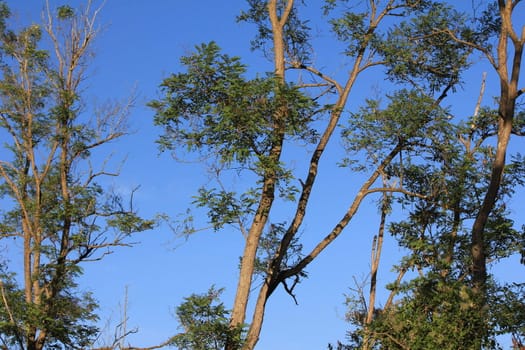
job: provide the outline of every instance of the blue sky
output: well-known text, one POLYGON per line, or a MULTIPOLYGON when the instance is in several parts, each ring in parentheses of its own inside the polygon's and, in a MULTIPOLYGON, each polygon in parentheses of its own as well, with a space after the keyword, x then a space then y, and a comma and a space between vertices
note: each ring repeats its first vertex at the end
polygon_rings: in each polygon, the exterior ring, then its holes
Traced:
MULTIPOLYGON (((260 52, 251 52, 249 47, 255 31, 251 25, 235 23, 235 16, 248 5, 242 0, 215 1, 211 0, 106 0, 100 18, 101 32, 94 45, 95 55, 86 88, 87 102, 109 99, 124 99, 136 90, 137 96, 136 104, 130 116, 130 126, 136 132, 106 149, 115 153, 115 159, 127 159, 121 176, 114 180, 114 187, 124 192, 140 185, 136 203, 141 214, 148 217, 160 212, 175 216, 187 208, 196 189, 208 180, 206 174, 196 165, 176 163, 168 154, 160 154, 154 142, 161 130, 152 126, 153 111, 145 106, 146 102, 159 96, 157 86, 169 74, 180 70, 179 58, 191 51, 196 44, 215 40, 228 54, 241 56, 253 74, 266 71, 271 67, 260 52)), ((118 322, 126 288, 128 292, 128 328, 137 327, 139 332, 127 338, 133 346, 149 346, 163 341, 178 330, 173 310, 188 294, 205 292, 211 285, 226 288, 222 298, 229 308, 233 299, 243 239, 238 231, 228 229, 218 232, 205 231, 196 234, 187 240, 176 238, 166 225, 152 231, 138 234, 135 239, 139 244, 131 248, 120 249, 100 262, 85 266, 85 274, 80 281, 83 289, 92 291, 101 304, 101 326, 107 319, 118 322)), ((308 268, 309 276, 297 289, 298 307, 280 288, 270 299, 258 349, 325 349, 328 342, 343 340, 348 326, 344 321, 344 295, 354 284, 354 277, 359 281, 366 277, 370 258, 370 237, 376 232, 377 210, 372 198, 362 208, 345 233, 308 268)), ((314 196, 310 212, 315 215, 304 224, 303 236, 307 250, 332 227, 321 222, 335 223, 344 212, 360 182, 346 170, 336 167, 340 143, 332 143, 320 174, 320 186, 314 196)), ((325 34, 319 32, 316 42, 316 61, 331 74, 345 74, 344 62, 325 34)), ((465 89, 450 99, 460 114, 473 112, 483 67, 469 73, 465 89)), ((44 2, 39 0, 7 0, 16 20, 23 24, 38 20, 44 2)), ((400 252, 388 235, 379 283, 391 282, 390 267, 400 256, 400 252)), ((358 85, 353 98, 355 105, 375 89, 382 89, 383 77, 378 70, 358 85)), ((497 80, 489 73, 486 99, 497 91, 497 80)), ((320 15, 312 18, 313 28, 321 31, 320 15)), ((307 12, 316 14, 318 1, 311 1, 307 12)), ((523 266, 520 270, 507 271, 509 277, 523 276, 523 266)), ((522 203, 515 201, 515 213, 522 213, 524 208, 522 203)), ((68 1, 74 7, 82 1, 68 1)), ((112 337, 111 328, 106 335, 112 337)))

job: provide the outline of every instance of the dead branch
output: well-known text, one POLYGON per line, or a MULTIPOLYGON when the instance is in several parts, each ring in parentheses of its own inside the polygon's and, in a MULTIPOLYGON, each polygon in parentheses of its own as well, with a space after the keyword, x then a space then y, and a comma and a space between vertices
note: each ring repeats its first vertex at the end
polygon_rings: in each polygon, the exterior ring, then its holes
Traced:
POLYGON ((307 71, 319 77, 323 80, 327 82, 331 85, 335 87, 340 95, 343 93, 343 89, 341 85, 334 79, 326 75, 312 66, 307 66, 299 62, 292 62, 291 64, 291 68, 296 69, 302 69, 307 71))
POLYGON ((485 89, 487 73, 485 72, 483 72, 479 95, 478 94, 478 98, 474 112, 473 117, 476 118, 479 114, 479 110, 480 110, 483 97, 485 89))

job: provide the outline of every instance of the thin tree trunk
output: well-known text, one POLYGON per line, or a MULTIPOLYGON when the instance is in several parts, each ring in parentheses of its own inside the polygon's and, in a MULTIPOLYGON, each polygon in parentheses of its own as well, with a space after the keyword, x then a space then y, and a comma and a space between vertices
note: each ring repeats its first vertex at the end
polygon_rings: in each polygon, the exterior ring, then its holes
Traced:
MULTIPOLYGON (((233 328, 238 327, 244 323, 246 316, 246 312, 255 266, 256 255, 259 242, 275 197, 275 192, 276 174, 275 169, 271 169, 266 172, 264 179, 261 200, 247 237, 245 247, 242 258, 236 295, 233 307, 230 324, 233 328)), ((268 10, 273 32, 274 54, 274 72, 279 84, 285 84, 285 64, 284 53, 283 28, 293 7, 293 0, 288 0, 283 15, 279 19, 277 12, 277 0, 270 0, 268 4, 268 10)), ((277 111, 274 117, 274 132, 275 136, 274 143, 270 152, 270 160, 273 166, 277 166, 281 155, 284 136, 286 110, 283 110, 285 105, 283 102, 283 107, 277 111)), ((257 332, 257 336, 255 340, 247 340, 247 344, 252 342, 254 347, 257 341, 259 332, 257 332)), ((227 344, 226 349, 232 349, 232 344, 227 344)))
MULTIPOLYGON (((475 307, 477 312, 485 310, 486 299, 487 262, 485 229, 491 212, 497 200, 498 193, 503 179, 508 146, 512 131, 515 112, 516 100, 521 93, 518 88, 518 82, 520 74, 521 62, 525 40, 525 27, 522 28, 521 39, 514 30, 512 20, 512 13, 515 5, 514 1, 498 0, 501 25, 497 50, 497 61, 491 59, 500 79, 500 87, 497 144, 493 162, 489 185, 481 206, 473 225, 471 243, 473 291, 476 297, 476 303, 475 307), (513 43, 514 54, 509 72, 508 63, 509 59, 508 44, 513 43)), ((478 348, 482 348, 483 339, 487 333, 488 324, 482 316, 482 321, 479 325, 479 335, 478 348)))
POLYGON ((377 277, 384 237, 384 233, 386 218, 389 208, 389 196, 387 193, 383 193, 383 198, 380 223, 377 236, 374 237, 372 248, 371 265, 371 271, 370 284, 369 299, 367 313, 364 325, 365 332, 363 340, 363 350, 368 350, 373 348, 374 341, 370 338, 369 326, 372 322, 374 317, 377 286, 377 277))
POLYGON ((472 267, 472 276, 475 290, 483 292, 487 276, 486 269, 486 259, 484 231, 490 214, 496 201, 503 177, 507 150, 511 135, 515 110, 516 100, 519 95, 518 86, 523 50, 525 39, 525 33, 522 33, 522 37, 518 38, 512 26, 512 15, 513 5, 512 1, 499 0, 500 14, 502 22, 497 51, 497 64, 496 69, 500 79, 499 119, 498 124, 497 145, 492 167, 490 182, 481 207, 472 228, 472 246, 471 250, 473 262, 472 267), (508 44, 510 40, 514 45, 514 56, 512 62, 510 77, 508 66, 508 44))

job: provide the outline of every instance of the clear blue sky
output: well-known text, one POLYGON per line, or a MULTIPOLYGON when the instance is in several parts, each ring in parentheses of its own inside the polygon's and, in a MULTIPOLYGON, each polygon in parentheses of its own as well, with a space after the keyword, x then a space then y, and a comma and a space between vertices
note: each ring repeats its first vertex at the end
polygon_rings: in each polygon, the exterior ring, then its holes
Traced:
MULTIPOLYGON (((120 177, 114 180, 115 187, 124 192, 141 185, 135 200, 141 214, 147 217, 161 212, 174 216, 185 211, 197 187, 208 180, 199 166, 177 163, 167 154, 159 155, 154 141, 161 130, 152 126, 153 111, 144 106, 146 102, 159 96, 157 87, 165 76, 180 70, 179 58, 191 51, 196 44, 215 40, 228 54, 242 56, 253 74, 268 70, 269 65, 260 52, 251 52, 248 45, 254 34, 252 25, 235 23, 235 16, 247 6, 244 0, 217 1, 213 0, 107 0, 99 20, 102 30, 94 46, 95 55, 90 78, 86 83, 88 100, 121 99, 136 91, 139 96, 130 117, 130 124, 135 133, 112 145, 116 160, 128 157, 120 177)), ((177 239, 165 225, 154 230, 136 235, 136 247, 120 249, 102 261, 85 266, 85 274, 80 281, 83 289, 92 291, 101 304, 101 326, 110 317, 114 323, 119 319, 126 286, 128 290, 128 328, 138 327, 139 332, 127 339, 134 346, 148 346, 161 342, 178 331, 173 310, 185 296, 206 291, 210 286, 225 287, 224 302, 230 308, 235 290, 243 239, 239 232, 227 229, 220 232, 200 232, 187 240, 177 239)), ((269 301, 261 339, 257 348, 265 350, 280 349, 294 350, 325 349, 328 342, 343 340, 348 326, 344 321, 344 295, 354 283, 353 276, 360 280, 365 277, 369 268, 371 237, 376 231, 377 213, 373 200, 369 200, 344 234, 307 269, 310 277, 297 288, 298 306, 280 289, 269 301)), ((319 179, 321 183, 310 211, 314 218, 307 221, 303 231, 306 251, 327 233, 344 212, 360 182, 347 171, 335 166, 339 144, 333 141, 319 179)), ((345 74, 344 60, 336 55, 340 52, 327 44, 325 32, 316 39, 318 62, 331 74, 345 74)), ((473 112, 481 78, 481 70, 472 71, 465 89, 448 101, 465 114, 473 112)), ((37 21, 44 2, 39 0, 7 0, 15 15, 15 22, 37 21)), ((379 283, 391 282, 390 266, 399 259, 400 253, 388 235, 379 283)), ((370 74, 359 87, 353 99, 357 102, 383 84, 382 76, 370 74)), ((497 80, 490 74, 486 99, 497 90, 497 80)), ((307 12, 315 13, 321 1, 311 1, 307 12)), ((523 266, 519 271, 507 271, 510 277, 523 275, 523 266)), ((524 205, 516 202, 515 213, 523 213, 524 205)), ((320 29, 316 22, 320 15, 312 18, 313 28, 320 29)), ((82 1, 65 1, 74 7, 82 1)), ((63 4, 53 0, 51 4, 63 4)))

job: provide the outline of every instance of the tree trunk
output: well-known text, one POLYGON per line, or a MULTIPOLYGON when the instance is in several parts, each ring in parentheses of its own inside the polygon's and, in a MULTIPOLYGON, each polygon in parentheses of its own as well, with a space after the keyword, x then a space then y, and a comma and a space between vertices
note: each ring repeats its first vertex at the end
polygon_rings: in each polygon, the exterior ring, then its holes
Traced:
MULTIPOLYGON (((245 323, 246 312, 255 266, 256 255, 259 242, 275 197, 276 173, 273 167, 265 173, 261 198, 260 203, 248 234, 241 262, 238 285, 230 322, 231 327, 238 327, 245 323)), ((293 0, 288 0, 283 15, 279 19, 277 12, 277 0, 270 0, 268 4, 268 9, 270 20, 272 25, 274 49, 274 72, 279 84, 285 84, 285 66, 283 32, 283 27, 293 6, 293 0)), ((280 160, 284 136, 286 110, 283 102, 283 108, 279 109, 274 116, 274 132, 275 136, 274 143, 269 154, 272 166, 277 166, 280 160)), ((259 332, 258 331, 256 339, 251 341, 252 347, 245 345, 244 349, 252 349, 257 341, 259 332)), ((226 348, 232 350, 232 344, 227 344, 226 348)))
POLYGON ((499 0, 500 16, 502 21, 497 50, 497 63, 494 64, 500 80, 500 88, 497 145, 492 167, 490 182, 481 207, 472 228, 472 276, 474 288, 482 292, 485 287, 486 275, 486 260, 484 231, 491 211, 496 201, 503 177, 507 150, 511 135, 515 111, 516 100, 519 95, 518 86, 525 35, 519 38, 512 27, 512 21, 513 1, 499 0), (514 43, 514 55, 509 78, 508 60, 508 42, 514 43))
MULTIPOLYGON (((525 26, 523 30, 521 39, 514 30, 512 20, 512 13, 515 5, 513 1, 498 0, 501 25, 496 59, 489 57, 498 74, 500 82, 500 88, 497 143, 489 185, 480 209, 473 225, 471 246, 472 262, 472 276, 473 288, 476 298, 476 303, 475 307, 477 312, 484 312, 486 301, 486 282, 487 278, 486 255, 486 248, 487 242, 484 232, 491 212, 495 204, 503 178, 506 161, 506 154, 512 131, 515 113, 516 99, 521 93, 518 88, 518 83, 525 40, 525 26), (513 43, 514 54, 510 68, 510 75, 508 64, 509 58, 508 43, 513 43)), ((479 340, 479 348, 486 333, 488 325, 485 321, 480 325, 479 340)))

